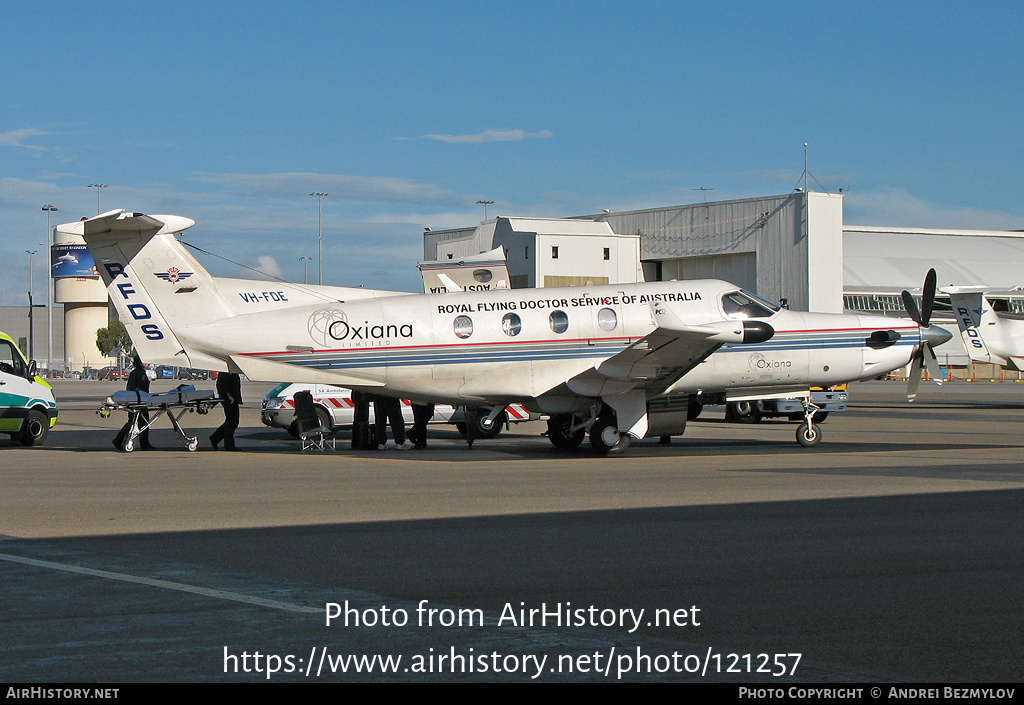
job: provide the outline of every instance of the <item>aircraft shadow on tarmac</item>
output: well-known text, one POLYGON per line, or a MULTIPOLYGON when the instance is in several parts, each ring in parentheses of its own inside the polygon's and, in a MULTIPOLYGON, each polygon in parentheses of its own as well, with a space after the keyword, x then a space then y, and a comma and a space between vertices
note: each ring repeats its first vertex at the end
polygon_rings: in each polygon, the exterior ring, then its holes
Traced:
MULTIPOLYGON (((224 676, 222 649, 308 654, 311 645, 327 644, 334 651, 411 653, 450 644, 489 653, 594 651, 593 645, 650 649, 666 643, 680 649, 712 647, 725 653, 803 653, 798 681, 1015 682, 1019 679, 1019 606, 1024 603, 1024 569, 1018 519, 1024 489, 877 497, 333 524, 1 542, 1 552, 284 600, 317 608, 328 602, 350 600, 359 610, 402 607, 412 614, 417 603, 486 609, 492 620, 506 604, 531 608, 568 602, 577 607, 654 609, 699 607, 700 625, 657 629, 643 624, 635 634, 614 628, 500 630, 493 620, 473 629, 325 627, 321 615, 283 615, 268 609, 140 586, 17 566, 0 573, 0 603, 19 607, 1 610, 6 644, 19 658, 0 660, 0 679, 10 681, 266 680, 261 674, 224 676)), ((466 676, 433 677, 437 680, 467 680, 466 676)), ((730 678, 752 680, 746 672, 730 678)))

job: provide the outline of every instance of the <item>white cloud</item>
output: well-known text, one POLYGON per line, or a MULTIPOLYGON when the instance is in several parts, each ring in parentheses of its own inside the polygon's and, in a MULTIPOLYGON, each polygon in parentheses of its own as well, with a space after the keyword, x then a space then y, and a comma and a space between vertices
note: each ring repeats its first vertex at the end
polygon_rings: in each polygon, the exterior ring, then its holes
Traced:
POLYGON ((553 132, 545 129, 535 133, 528 133, 521 129, 511 130, 488 130, 480 133, 469 135, 446 135, 432 134, 424 135, 420 138, 451 143, 480 143, 497 142, 518 141, 531 138, 539 138, 544 139, 553 137, 553 132))
POLYGON ((141 140, 127 142, 129 146, 151 149, 182 149, 177 143, 142 140, 141 140))
POLYGON ((277 280, 284 279, 283 273, 275 258, 268 255, 258 256, 257 264, 255 267, 259 273, 253 273, 254 278, 264 278, 277 280))
POLYGON ((428 183, 421 183, 395 177, 375 177, 306 173, 282 173, 276 174, 196 173, 194 178, 207 183, 217 183, 241 189, 250 197, 290 201, 313 192, 326 192, 330 194, 325 200, 362 203, 414 204, 445 205, 465 204, 470 198, 428 183))
POLYGON ((844 222, 848 224, 910 227, 988 230, 1010 230, 1024 228, 1024 215, 965 207, 960 208, 934 204, 911 194, 902 188, 889 188, 878 191, 862 193, 855 191, 844 194, 844 222))
POLYGON ((19 147, 40 151, 48 151, 47 148, 37 145, 25 144, 25 140, 34 137, 43 136, 49 133, 35 128, 25 128, 2 133, 0 133, 0 146, 19 147))

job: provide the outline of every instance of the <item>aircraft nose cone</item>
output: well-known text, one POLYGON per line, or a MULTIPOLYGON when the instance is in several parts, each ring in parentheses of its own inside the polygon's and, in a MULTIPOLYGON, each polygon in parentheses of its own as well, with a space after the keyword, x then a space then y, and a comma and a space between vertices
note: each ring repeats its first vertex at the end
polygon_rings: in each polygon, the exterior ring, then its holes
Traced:
POLYGON ((954 336, 950 332, 936 325, 926 326, 920 328, 920 333, 922 342, 926 342, 930 344, 934 347, 938 346, 950 340, 954 336))

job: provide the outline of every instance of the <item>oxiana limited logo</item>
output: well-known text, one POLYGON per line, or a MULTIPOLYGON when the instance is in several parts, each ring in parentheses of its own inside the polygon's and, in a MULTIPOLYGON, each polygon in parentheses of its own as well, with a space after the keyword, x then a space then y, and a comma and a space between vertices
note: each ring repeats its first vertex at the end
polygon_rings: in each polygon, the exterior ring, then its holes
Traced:
POLYGON ((768 359, 758 352, 749 356, 748 363, 751 371, 761 371, 785 369, 792 367, 792 362, 788 360, 774 360, 768 359))
POLYGON ((157 277, 165 281, 175 284, 189 277, 194 273, 190 272, 183 272, 178 268, 174 267, 170 267, 166 273, 156 273, 157 277))
POLYGON ((344 312, 338 309, 332 308, 324 308, 318 310, 311 315, 307 323, 307 328, 310 335, 313 340, 321 345, 327 346, 332 339, 330 331, 335 324, 341 324, 347 328, 347 318, 344 312))
POLYGON ((323 345, 330 345, 336 342, 353 342, 357 345, 366 341, 380 342, 398 338, 411 338, 413 334, 413 324, 376 324, 369 321, 349 321, 347 316, 343 311, 332 308, 323 308, 310 315, 307 326, 311 339, 323 345))

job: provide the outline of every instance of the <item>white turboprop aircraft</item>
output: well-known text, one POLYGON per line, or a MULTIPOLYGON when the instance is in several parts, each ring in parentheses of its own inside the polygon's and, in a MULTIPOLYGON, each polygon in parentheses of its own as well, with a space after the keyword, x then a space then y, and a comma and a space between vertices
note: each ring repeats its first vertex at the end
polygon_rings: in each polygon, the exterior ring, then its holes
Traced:
POLYGON ((1001 296, 995 295, 998 289, 976 286, 945 287, 940 290, 950 295, 950 300, 966 350, 973 361, 992 363, 1019 371, 1024 370, 1024 316, 1010 312, 1005 304, 1005 293, 1001 296))
POLYGON ((872 378, 905 365, 952 336, 944 330, 905 319, 787 311, 720 280, 667 281, 599 286, 417 294, 212 277, 174 236, 195 224, 181 216, 151 216, 115 210, 63 228, 81 229, 116 308, 142 358, 148 362, 243 373, 252 380, 329 383, 383 395, 463 406, 469 415, 490 408, 485 424, 512 401, 549 416, 549 437, 558 448, 579 446, 589 428, 590 443, 598 453, 620 452, 634 438, 680 433, 679 416, 684 424, 687 395, 701 391, 725 391, 731 400, 780 396, 805 398, 805 419, 796 436, 807 447, 820 441, 807 388, 872 378), (671 399, 683 399, 673 410, 671 399))

